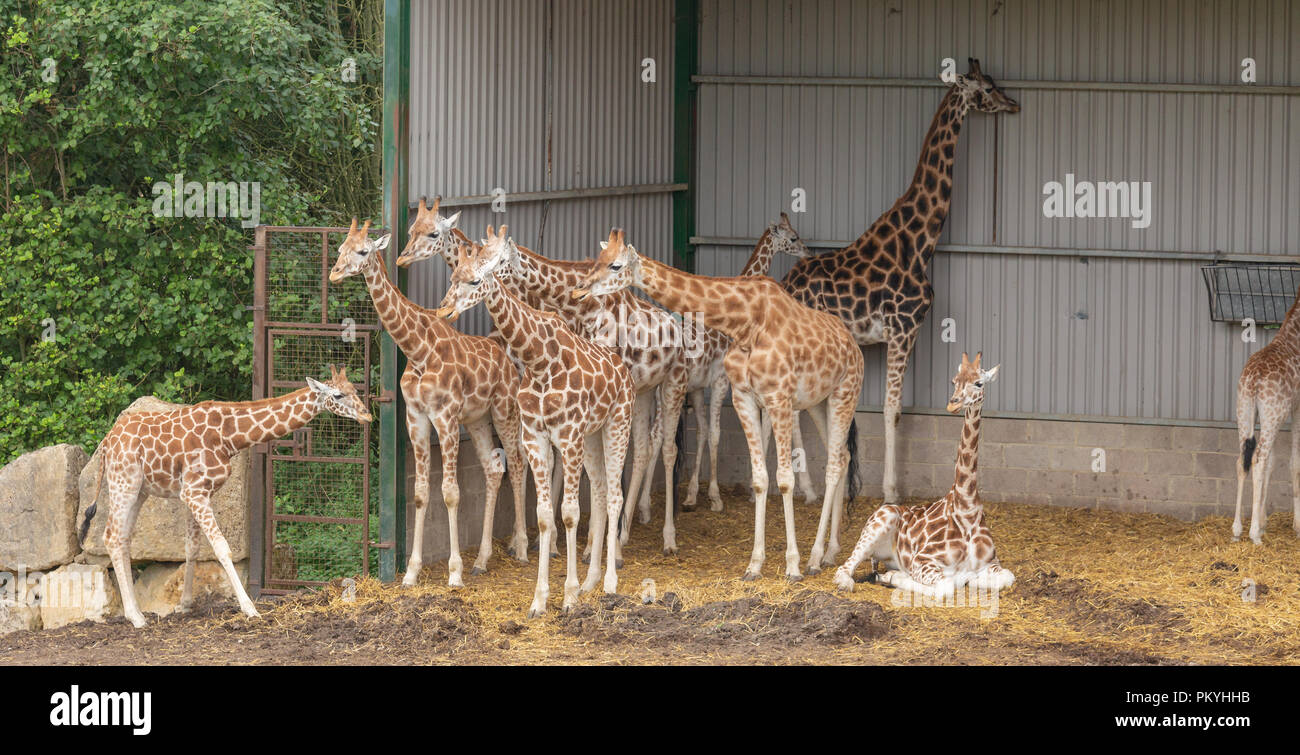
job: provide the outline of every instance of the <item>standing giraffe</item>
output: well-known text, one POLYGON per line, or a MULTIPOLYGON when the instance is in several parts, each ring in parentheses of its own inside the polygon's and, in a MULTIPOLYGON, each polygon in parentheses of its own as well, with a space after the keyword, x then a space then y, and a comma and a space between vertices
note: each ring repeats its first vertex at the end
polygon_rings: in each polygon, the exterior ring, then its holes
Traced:
MULTIPOLYGON (((606 300, 574 301, 569 294, 583 279, 591 262, 555 261, 524 247, 512 245, 519 252, 510 267, 517 273, 503 278, 502 283, 531 308, 559 313, 576 334, 617 351, 629 368, 638 394, 632 425, 632 468, 620 534, 621 546, 629 541, 632 514, 639 509, 642 523, 649 521, 649 486, 652 476, 651 459, 661 452, 666 478, 670 481, 678 452, 675 435, 686 393, 689 367, 684 346, 690 342, 681 325, 668 313, 628 291, 606 300), (662 407, 655 413, 656 394, 662 407)), ((456 226, 460 213, 445 218, 438 213, 440 198, 436 198, 431 208, 422 197, 409 233, 407 246, 396 262, 402 266, 440 255, 454 272, 461 251, 472 252, 475 246, 456 226)), ((673 492, 669 483, 665 496, 664 554, 677 554, 673 492)), ((593 532, 589 532, 584 561, 589 559, 593 532)))
MULTIPOLYGON (((705 327, 692 319, 684 321, 683 325, 701 331, 693 337, 704 346, 700 354, 688 359, 689 373, 687 389, 696 415, 697 445, 692 476, 681 508, 688 510, 695 508, 699 489, 699 480, 707 429, 712 477, 708 491, 712 511, 723 511, 723 506, 718 481, 718 453, 722 404, 730 385, 723 366, 723 361, 731 340, 718 331, 705 327), (704 391, 710 389, 707 424, 705 416, 704 391)), ((741 272, 740 276, 767 275, 774 257, 780 252, 801 259, 812 255, 794 230, 786 213, 782 212, 780 222, 769 225, 757 243, 741 272)), ((806 500, 813 501, 816 497, 806 465, 799 465, 796 472, 799 486, 806 500)), ((798 420, 793 423, 793 454, 803 454, 803 443, 798 420)))
POLYGON ((1239 540, 1243 531, 1242 512, 1243 491, 1247 472, 1252 476, 1252 508, 1250 538, 1255 544, 1261 544, 1267 517, 1265 502, 1273 460, 1272 448, 1282 423, 1290 416, 1292 424, 1291 473, 1294 501, 1293 531, 1300 537, 1300 400, 1300 321, 1298 296, 1272 341, 1248 358, 1239 378, 1236 412, 1241 452, 1237 464, 1238 489, 1234 521, 1232 527, 1233 541, 1239 540), (1255 433, 1255 411, 1259 413, 1259 434, 1255 433))
POLYGON ((997 591, 1012 585, 1015 576, 1000 566, 977 491, 976 475, 981 413, 986 384, 995 380, 1000 366, 987 370, 980 369, 981 353, 971 362, 963 351, 961 364, 953 379, 954 391, 946 409, 951 413, 964 412, 965 419, 957 457, 954 485, 945 497, 933 503, 907 507, 886 504, 877 509, 868 520, 849 559, 836 572, 834 582, 841 590, 853 590, 853 571, 864 558, 871 558, 873 580, 934 598, 953 597, 955 590, 968 584, 997 591), (877 562, 883 562, 889 571, 879 577, 875 576, 877 562))
POLYGON ((422 548, 431 472, 431 427, 437 432, 442 462, 441 492, 447 513, 449 542, 448 584, 454 588, 464 586, 458 534, 459 486, 457 476, 461 424, 467 428, 484 471, 486 485, 484 514, 479 552, 470 575, 485 574, 491 553, 494 514, 502 476, 508 470, 514 496, 515 518, 511 549, 515 558, 527 563, 527 540, 524 518, 524 474, 519 439, 519 421, 515 397, 520 377, 502 347, 488 338, 461 334, 430 310, 414 305, 389 281, 381 253, 389 244, 389 234, 374 240, 368 238, 369 221, 358 231, 355 217, 329 277, 332 284, 356 274, 362 274, 381 323, 408 360, 399 384, 406 403, 406 424, 416 463, 415 500, 416 513, 412 547, 403 584, 414 586, 423 563, 422 548), (493 451, 492 426, 502 442, 501 452, 493 451))
POLYGON ((97 449, 100 465, 95 490, 78 535, 83 544, 106 480, 109 500, 109 518, 103 538, 113 564, 126 618, 138 629, 147 625, 135 599, 129 547, 131 536, 142 500, 149 495, 179 500, 189 508, 184 579, 178 613, 191 610, 193 577, 201 530, 226 573, 243 613, 253 618, 259 615, 242 585, 231 559, 231 550, 216 521, 210 498, 230 476, 232 458, 242 449, 279 438, 308 424, 322 410, 367 424, 372 418, 343 371, 331 367, 332 377, 326 384, 307 377, 308 386, 278 397, 246 402, 206 402, 164 411, 131 412, 120 415, 97 449))
MULTIPOLYGON (((602 538, 608 536, 604 591, 613 595, 617 589, 616 558, 618 518, 623 505, 620 483, 636 392, 629 370, 612 350, 592 343, 574 333, 558 314, 538 312, 518 299, 500 279, 517 274, 518 252, 503 225, 497 235, 489 225, 483 245, 471 255, 464 246, 438 315, 452 319, 482 300, 502 337, 525 366, 526 375, 517 391, 524 441, 536 484, 540 554, 549 552, 553 517, 550 480, 553 447, 558 448, 564 476, 564 494, 561 512, 566 531, 566 574, 563 610, 574 608, 578 595, 576 530, 580 514, 578 499, 582 470, 585 465, 592 487, 593 542, 588 575, 580 590, 594 589, 600 568, 602 538)), ((546 612, 549 589, 549 558, 540 557, 536 591, 528 615, 530 619, 546 612)))
POLYGON ((929 277, 929 265, 950 209, 955 151, 963 120, 972 109, 988 113, 1019 112, 1019 105, 1000 90, 990 78, 981 73, 978 60, 969 59, 970 73, 960 76, 944 96, 928 130, 911 184, 900 198, 864 234, 847 247, 799 261, 781 283, 790 294, 805 305, 837 315, 848 327, 859 345, 887 344, 887 374, 884 406, 885 446, 884 498, 888 504, 899 501, 896 460, 896 430, 900 418, 903 378, 921 325, 933 302, 933 289, 929 277))
POLYGON ((801 305, 768 276, 714 278, 693 275, 639 255, 633 247, 625 243, 623 230, 612 231, 582 288, 573 292, 576 298, 605 295, 634 285, 675 312, 693 312, 706 326, 718 330, 733 341, 723 362, 732 386, 733 402, 749 444, 756 509, 754 550, 744 580, 758 579, 765 557, 765 507, 768 482, 760 411, 769 412, 777 451, 777 485, 783 497, 787 541, 785 574, 792 582, 801 579, 793 516, 792 424, 796 411, 810 410, 827 429, 826 491, 817 535, 808 564, 809 573, 818 573, 822 565, 831 565, 838 550, 838 529, 842 503, 842 482, 851 459, 846 446, 863 377, 863 356, 844 324, 835 317, 801 305), (832 508, 834 512, 830 552, 825 551, 826 528, 832 508))

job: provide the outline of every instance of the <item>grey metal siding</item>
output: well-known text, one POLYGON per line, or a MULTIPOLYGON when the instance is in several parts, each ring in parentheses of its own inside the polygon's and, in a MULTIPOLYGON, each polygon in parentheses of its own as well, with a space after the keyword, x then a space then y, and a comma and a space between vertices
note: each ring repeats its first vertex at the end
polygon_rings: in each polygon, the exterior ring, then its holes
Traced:
MULTIPOLYGON (((611 227, 622 226, 637 249, 664 261, 671 257, 671 195, 666 193, 513 203, 508 197, 517 193, 668 183, 672 180, 672 0, 440 0, 412 4, 410 196, 485 196, 500 187, 508 193, 505 213, 496 213, 483 204, 464 208, 460 225, 473 239, 481 236, 486 225, 506 223, 518 243, 557 259, 580 259, 594 256, 611 227), (656 60, 657 82, 644 84, 640 77, 644 57, 656 60)), ((433 307, 446 289, 446 268, 440 261, 413 266, 407 290, 414 301, 433 307)), ((484 333, 489 321, 481 310, 466 314, 463 330, 484 333)))
MULTIPOLYGON (((1238 327, 1211 322, 1198 261, 995 252, 999 248, 1292 256, 1300 250, 1300 96, 1254 94, 1239 79, 1241 58, 1257 60, 1257 86, 1300 86, 1300 4, 1285 1, 1221 2, 1170 0, 959 1, 703 0, 701 75, 936 78, 941 58, 980 57, 985 71, 999 80, 1027 82, 1007 90, 1023 104, 1018 116, 969 116, 958 149, 952 211, 934 264, 935 304, 919 340, 906 383, 905 406, 941 408, 961 349, 980 350, 1005 365, 989 409, 1011 412, 1205 421, 1232 420, 1236 377, 1247 356, 1269 339, 1243 344, 1238 327), (1135 230, 1127 219, 1044 219, 1042 185, 1068 173, 1080 180, 1152 181, 1152 225, 1135 230), (1241 93, 1053 90, 1052 81, 1208 84, 1238 88, 1241 93), (955 320, 957 342, 941 342, 941 322, 955 320)), ((754 238, 788 206, 793 187, 807 190, 809 212, 791 217, 804 238, 848 241, 859 235, 905 189, 942 89, 934 86, 807 86, 704 83, 700 89, 696 235, 702 238, 754 238)), ((733 276, 750 250, 711 243, 698 249, 699 272, 733 276)), ((869 349, 863 406, 879 406, 883 396, 883 348, 869 349)), ((779 259, 772 272, 782 276, 791 263, 779 259)))

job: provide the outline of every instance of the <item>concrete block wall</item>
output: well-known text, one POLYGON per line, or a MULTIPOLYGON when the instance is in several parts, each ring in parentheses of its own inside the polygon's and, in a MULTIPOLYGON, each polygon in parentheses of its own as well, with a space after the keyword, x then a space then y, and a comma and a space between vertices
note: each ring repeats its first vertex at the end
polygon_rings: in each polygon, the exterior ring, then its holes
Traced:
MULTIPOLYGON (((1189 521, 1211 515, 1233 516, 1236 497, 1237 429, 1022 419, 985 418, 983 422, 979 459, 979 490, 984 500, 1162 513, 1189 521), (1105 471, 1093 472, 1094 451, 1105 452, 1105 471)), ((945 494, 952 484, 962 418, 904 413, 900 424, 898 457, 900 486, 904 496, 935 499, 945 494)), ((882 496, 884 445, 883 416, 877 412, 859 412, 857 416, 862 495, 882 496)), ((719 460, 721 485, 750 485, 750 465, 746 442, 733 410, 724 408, 719 460)), ((1269 511, 1291 510, 1293 504, 1290 462, 1290 432, 1281 432, 1276 442, 1267 502, 1269 511)), ((824 452, 811 420, 804 416, 802 426, 814 487, 823 494, 824 452)), ((688 418, 686 451, 687 471, 694 462, 695 430, 693 414, 688 418)), ((768 473, 775 479, 775 453, 769 446, 768 473)), ((702 470, 702 481, 708 481, 707 455, 702 470)), ((1249 479, 1245 506, 1249 506, 1249 479)))

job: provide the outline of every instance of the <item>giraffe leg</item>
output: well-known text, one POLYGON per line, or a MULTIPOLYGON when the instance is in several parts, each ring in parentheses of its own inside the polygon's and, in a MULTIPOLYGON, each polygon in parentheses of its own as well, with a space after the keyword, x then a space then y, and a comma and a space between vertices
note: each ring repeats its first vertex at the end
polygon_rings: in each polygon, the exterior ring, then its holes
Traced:
POLYGON ((666 382, 661 389, 662 405, 662 455, 665 477, 665 509, 663 535, 664 539, 663 552, 666 556, 678 554, 674 514, 675 482, 673 473, 678 453, 676 438, 677 429, 680 422, 685 399, 687 375, 684 370, 678 370, 671 382, 666 382))
POLYGON ((603 449, 605 466, 605 478, 608 550, 603 589, 606 594, 613 595, 617 590, 617 577, 616 566, 621 563, 616 525, 624 504, 619 479, 626 455, 631 418, 630 407, 625 404, 616 407, 607 420, 602 432, 601 443, 603 449))
POLYGON ((854 586, 853 573, 859 564, 870 557, 873 567, 877 561, 892 560, 893 545, 901 520, 902 509, 895 505, 883 505, 869 517, 855 546, 848 559, 837 569, 833 581, 837 588, 844 591, 852 591, 854 586))
POLYGON ((627 490, 627 499, 624 504, 620 537, 620 545, 626 545, 629 539, 632 515, 637 505, 637 495, 640 491, 642 479, 649 457, 649 421, 654 395, 654 391, 646 391, 636 397, 632 419, 633 471, 627 490))
MULTIPOLYGON (((643 524, 651 522, 651 494, 652 484, 656 471, 655 461, 660 455, 665 446, 663 434, 663 424, 665 420, 664 385, 662 384, 654 390, 655 396, 654 408, 649 426, 650 438, 648 458, 644 477, 642 479, 642 489, 638 499, 638 522, 643 524)), ((665 478, 669 477, 666 471, 665 478)))
POLYGON ((765 506, 769 480, 766 465, 764 423, 755 397, 747 391, 738 390, 733 386, 733 404, 746 437, 751 457, 751 481, 755 503, 755 540, 749 564, 742 579, 746 581, 756 580, 760 577, 765 557, 765 506))
MULTIPOLYGON (((551 496, 552 447, 549 439, 543 433, 524 426, 522 443, 534 475, 537 499, 536 506, 539 554, 549 553, 554 529, 554 513, 552 509, 551 496)), ((549 573, 550 559, 541 554, 539 558, 538 575, 534 597, 528 613, 529 618, 539 617, 545 613, 549 596, 549 573)))
POLYGON ((725 373, 720 373, 711 386, 710 396, 709 427, 711 478, 708 494, 712 504, 711 510, 717 512, 723 511, 723 504, 718 481, 718 451, 720 440, 720 424, 723 402, 729 387, 730 382, 725 373))
POLYGON ((1292 413, 1291 432, 1292 448, 1290 469, 1293 497, 1293 530, 1297 537, 1300 537, 1300 404, 1297 404, 1292 413))
POLYGON ((901 402, 904 376, 916 337, 914 332, 906 336, 890 341, 887 348, 887 368, 886 391, 884 410, 885 434, 885 468, 883 484, 885 503, 897 503, 900 499, 897 478, 897 426, 901 417, 901 402))
POLYGON ((792 427, 794 415, 788 402, 769 406, 777 460, 777 485, 783 501, 786 536, 785 573, 788 580, 793 582, 801 580, 803 576, 800 570, 798 549, 795 532, 793 500, 794 488, 794 477, 792 459, 792 427))
POLYGON ((814 490, 807 462, 806 447, 802 438, 800 418, 800 413, 796 412, 792 426, 794 452, 806 460, 796 468, 796 475, 800 492, 806 504, 816 502, 817 496, 814 490))
POLYGON ((826 429, 827 465, 825 481, 826 491, 816 537, 808 564, 808 569, 811 574, 819 573, 822 566, 832 566, 839 550, 838 538, 839 512, 843 505, 843 482, 846 471, 847 454, 844 449, 854 406, 843 396, 834 396, 816 407, 816 411, 809 414, 822 417, 822 421, 829 423, 826 429), (831 534, 831 550, 823 550, 832 511, 837 513, 831 534), (828 413, 829 417, 821 416, 828 413))
POLYGON ((431 422, 426 415, 418 411, 408 402, 406 406, 408 436, 410 440, 415 463, 414 498, 415 514, 411 550, 406 571, 403 580, 403 585, 410 586, 415 585, 423 564, 422 549, 423 545, 425 517, 428 511, 428 502, 431 483, 430 479, 431 457, 431 422))
POLYGON ((1250 539, 1257 545, 1262 544, 1262 536, 1265 530, 1267 513, 1266 504, 1266 497, 1272 462, 1272 448, 1281 423, 1281 418, 1276 410, 1270 411, 1261 411, 1259 440, 1255 452, 1252 474, 1253 497, 1252 516, 1250 531, 1250 539))
MULTIPOLYGON (((104 534, 104 543, 109 553, 122 601, 125 617, 137 628, 142 628, 147 624, 135 598, 129 546, 136 515, 143 498, 140 488, 142 484, 141 473, 137 470, 127 485, 115 484, 109 479, 109 515, 104 534)), ((100 463, 109 464, 107 455, 100 463)))
POLYGON ((467 427, 485 476, 485 499, 480 543, 478 553, 470 574, 476 576, 486 573, 492 550, 492 542, 494 517, 501 481, 505 471, 505 459, 493 449, 490 422, 486 419, 467 427))
POLYGON ((192 516, 198 521, 214 552, 226 573, 232 589, 243 612, 250 617, 259 617, 258 613, 246 592, 231 559, 231 550, 224 536, 220 530, 210 500, 211 490, 201 485, 192 484, 187 481, 182 487, 180 498, 188 507, 192 516))
POLYGON ((441 491, 448 518, 448 535, 449 545, 448 568, 448 585, 452 587, 463 587, 463 566, 460 553, 458 525, 459 493, 457 470, 460 442, 459 421, 455 411, 450 407, 445 407, 432 420, 438 434, 442 460, 442 470, 441 491))
MULTIPOLYGON (((1255 430, 1255 413, 1254 398, 1246 390, 1239 387, 1236 407, 1239 441, 1237 449, 1236 469, 1238 482, 1235 515, 1232 527, 1232 540, 1239 541, 1243 531, 1242 510, 1243 494, 1247 472, 1245 465, 1245 447, 1248 440, 1253 437, 1255 430)), ((1293 434, 1296 427, 1293 425, 1293 434)))
POLYGON ((195 565, 200 544, 201 529, 198 522, 192 514, 188 514, 188 518, 186 541, 186 559, 181 598, 174 612, 181 613, 186 613, 191 610, 193 603, 193 585, 195 565))
MULTIPOLYGON (((563 478, 561 461, 557 457, 553 457, 552 473, 551 478, 551 501, 558 501, 562 499, 563 489, 563 478)), ((557 537, 553 536, 550 543, 550 558, 558 558, 559 553, 557 537)), ((556 528, 556 521, 552 520, 552 527, 556 528)), ((553 530, 558 532, 558 529, 553 530)))
POLYGON ((699 488, 699 481, 705 446, 707 439, 706 411, 703 401, 704 391, 701 389, 690 393, 690 403, 696 418, 696 449, 693 464, 693 469, 686 495, 681 504, 683 511, 691 511, 696 507, 699 488))
POLYGON ((575 432, 576 437, 566 438, 560 448, 564 474, 564 496, 561 509, 562 519, 565 527, 566 543, 566 572, 562 610, 568 611, 576 606, 579 587, 577 559, 578 555, 577 540, 577 529, 580 518, 580 486, 584 457, 584 438, 575 432))
POLYGON ((526 531, 525 500, 526 472, 520 439, 520 423, 516 397, 512 394, 502 396, 493 406, 493 423, 506 455, 506 468, 509 476, 514 502, 514 519, 513 534, 508 551, 515 559, 523 563, 528 563, 528 540, 526 531))
POLYGON ((588 548, 590 553, 588 572, 579 590, 580 594, 594 590, 600 577, 601 551, 604 541, 607 513, 607 495, 608 497, 603 438, 594 434, 586 439, 584 450, 584 465, 590 485, 591 498, 588 548))

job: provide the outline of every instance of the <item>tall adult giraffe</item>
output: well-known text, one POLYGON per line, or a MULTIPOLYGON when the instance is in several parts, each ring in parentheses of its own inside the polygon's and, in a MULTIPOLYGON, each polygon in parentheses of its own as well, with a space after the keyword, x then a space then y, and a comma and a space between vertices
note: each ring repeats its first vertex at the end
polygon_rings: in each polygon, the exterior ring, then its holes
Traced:
POLYGON ((853 243, 841 249, 799 261, 781 282, 786 291, 806 305, 834 314, 845 322, 860 347, 883 342, 887 347, 887 372, 884 408, 885 438, 884 498, 887 504, 899 502, 896 460, 896 429, 900 419, 903 378, 922 323, 934 299, 928 269, 950 209, 955 151, 962 124, 969 111, 1018 113, 1020 105, 1000 90, 980 69, 979 61, 971 58, 969 73, 959 76, 945 94, 927 132, 912 181, 902 196, 853 243))

